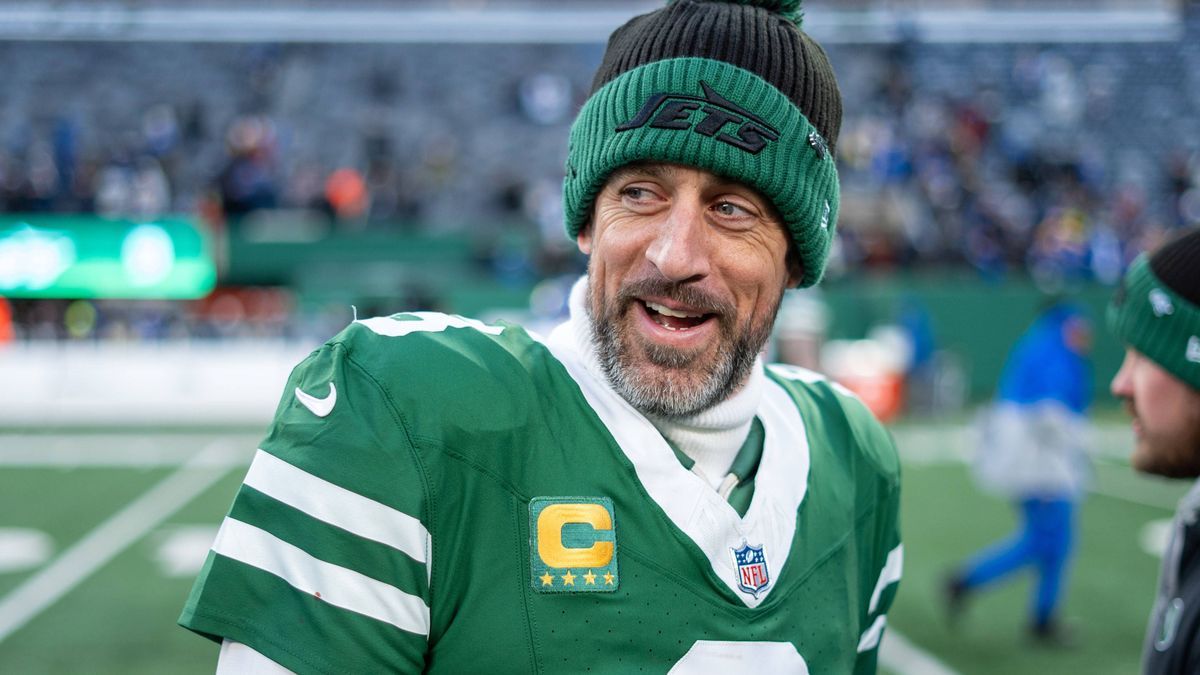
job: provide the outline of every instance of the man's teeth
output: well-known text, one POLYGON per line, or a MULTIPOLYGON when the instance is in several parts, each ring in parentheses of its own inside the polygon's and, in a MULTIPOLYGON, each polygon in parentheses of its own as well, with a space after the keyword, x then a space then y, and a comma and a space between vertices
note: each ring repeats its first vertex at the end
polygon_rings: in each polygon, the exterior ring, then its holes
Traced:
POLYGON ((656 312, 668 316, 679 318, 699 318, 703 316, 703 314, 695 313, 687 313, 670 309, 664 306, 652 302, 646 301, 646 306, 656 312))

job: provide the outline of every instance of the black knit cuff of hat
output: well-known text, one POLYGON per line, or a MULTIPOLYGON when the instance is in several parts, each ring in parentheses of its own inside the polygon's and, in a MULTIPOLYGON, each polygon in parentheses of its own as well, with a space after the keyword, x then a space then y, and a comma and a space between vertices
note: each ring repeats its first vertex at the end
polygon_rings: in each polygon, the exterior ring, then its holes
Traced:
POLYGON ((835 76, 824 50, 786 17, 757 6, 731 3, 678 0, 658 10, 634 18, 611 34, 603 60, 592 83, 592 93, 624 72, 648 63, 678 57, 698 57, 723 61, 757 74, 785 94, 797 106, 823 137, 831 150, 835 150, 842 120, 842 103, 835 76))
POLYGON ((1171 240, 1150 257, 1149 266, 1160 281, 1177 294, 1185 298, 1193 304, 1200 307, 1200 229, 1191 229, 1171 240))

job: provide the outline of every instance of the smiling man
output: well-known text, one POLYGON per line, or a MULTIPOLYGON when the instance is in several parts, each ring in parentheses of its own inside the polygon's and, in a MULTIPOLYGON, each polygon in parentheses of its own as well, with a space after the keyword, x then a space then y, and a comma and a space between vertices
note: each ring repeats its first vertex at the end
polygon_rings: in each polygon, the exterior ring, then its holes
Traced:
MULTIPOLYGON (((1132 418, 1136 443, 1131 462, 1136 470, 1167 477, 1194 479, 1200 476, 1200 230, 1187 230, 1150 256, 1142 255, 1131 266, 1109 309, 1109 324, 1126 346, 1125 360, 1111 383, 1112 393, 1122 399, 1132 418)), ((1200 481, 1181 501, 1175 516, 1171 540, 1164 557, 1158 590, 1143 649, 1143 672, 1149 675, 1200 672, 1200 525, 1200 481)))
POLYGON ((785 288, 797 284, 802 275, 799 264, 787 262, 788 237, 771 204, 747 185, 682 165, 641 163, 621 168, 609 178, 596 200, 592 222, 578 234, 579 249, 590 255, 587 311, 603 371, 617 391, 642 412, 663 417, 692 416, 726 399, 746 381, 768 337, 785 288))
POLYGON ((219 672, 479 672, 872 673, 903 562, 898 530, 898 464, 890 436, 851 393, 810 371, 763 364, 760 356, 786 288, 818 283, 836 227, 839 185, 833 155, 842 115, 838 86, 822 49, 799 28, 796 0, 740 2, 677 0, 627 23, 613 34, 585 105, 572 128, 564 188, 566 229, 589 259, 588 272, 571 291, 571 318, 543 339, 517 328, 427 312, 357 321, 299 365, 181 617, 182 625, 222 643, 219 672))

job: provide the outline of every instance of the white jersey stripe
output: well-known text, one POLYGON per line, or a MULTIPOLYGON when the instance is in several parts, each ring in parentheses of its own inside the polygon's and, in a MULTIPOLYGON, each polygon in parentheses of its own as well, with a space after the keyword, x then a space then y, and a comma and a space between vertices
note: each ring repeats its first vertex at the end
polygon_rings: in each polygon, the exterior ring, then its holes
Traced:
POLYGON ((858 654, 868 651, 877 647, 881 639, 886 622, 886 616, 881 614, 861 636, 857 649, 858 654))
POLYGON ((429 630, 429 609, 420 598, 354 571, 323 561, 261 529, 231 518, 225 518, 212 548, 218 554, 247 564, 277 576, 298 590, 318 598, 329 604, 388 623, 407 632, 428 636, 429 630))
POLYGON ((244 482, 249 486, 312 517, 360 536, 386 545, 399 550, 418 562, 427 563, 427 554, 429 534, 419 520, 400 511, 350 491, 307 472, 260 449, 256 454, 244 482))
POLYGON ((401 337, 411 333, 426 332, 441 332, 449 328, 472 328, 486 334, 498 335, 503 332, 505 326, 489 326, 477 320, 434 312, 408 312, 405 316, 418 317, 418 320, 401 320, 390 317, 378 317, 354 321, 355 323, 362 324, 376 334, 388 337, 401 337))
POLYGON ((884 567, 881 572, 871 597, 868 609, 869 614, 877 609, 883 591, 890 585, 896 583, 901 579, 903 563, 903 545, 902 543, 889 552, 884 567))
POLYGON ((838 382, 830 380, 824 375, 801 367, 789 364, 771 364, 766 367, 776 374, 785 378, 807 383, 827 382, 833 389, 846 396, 858 399, 858 395, 838 382))
POLYGON ((215 675, 294 675, 293 671, 287 669, 245 644, 224 639, 220 649, 215 675))

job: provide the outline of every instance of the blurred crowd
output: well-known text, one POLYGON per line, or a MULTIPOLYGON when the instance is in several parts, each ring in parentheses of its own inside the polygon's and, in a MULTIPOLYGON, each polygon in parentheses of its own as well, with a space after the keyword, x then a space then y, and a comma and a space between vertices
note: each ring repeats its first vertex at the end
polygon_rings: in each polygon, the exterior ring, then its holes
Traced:
POLYGON ((218 290, 206 298, 196 301, 64 299, 0 299, 0 343, 5 342, 4 319, 21 318, 17 331, 8 333, 7 338, 43 341, 94 339, 110 342, 149 342, 206 339, 311 340, 326 337, 346 323, 345 317, 331 318, 326 325, 313 316, 301 322, 296 311, 294 294, 286 288, 238 288, 218 290))
MULTIPOLYGON (((1125 62, 1098 60, 1080 69, 1056 49, 1015 49, 997 78, 984 71, 963 86, 953 78, 934 86, 921 86, 922 62, 929 61, 915 45, 898 45, 882 65, 874 93, 857 111, 850 105, 839 151, 847 195, 841 221, 841 258, 847 267, 967 264, 991 279, 1024 270, 1050 291, 1085 279, 1113 285, 1134 256, 1159 242, 1169 230, 1200 221, 1200 153, 1184 139, 1166 136, 1176 130, 1169 123, 1156 130, 1131 122, 1129 108, 1140 104, 1123 98, 1132 88, 1120 78, 1144 77, 1135 57, 1125 62)), ((1150 106, 1163 92, 1152 90, 1142 105, 1150 106)))
POLYGON ((287 158, 281 155, 275 124, 269 115, 247 114, 235 119, 224 136, 224 157, 215 168, 191 165, 197 146, 213 142, 204 131, 202 107, 195 105, 182 112, 160 102, 143 111, 141 130, 99 147, 89 146, 85 139, 103 132, 75 118, 58 117, 47 137, 16 137, 0 154, 0 212, 13 214, 40 213, 83 213, 115 218, 150 219, 167 214, 190 213, 204 217, 210 226, 257 211, 290 208, 315 210, 346 224, 368 220, 386 222, 415 217, 415 207, 401 196, 402 183, 386 150, 377 151, 364 168, 340 167, 324 172, 312 165, 287 166, 287 158))
MULTIPOLYGON (((0 213, 84 213, 144 220, 164 214, 192 214, 216 233, 234 231, 254 214, 276 214, 277 222, 319 222, 337 232, 471 233, 486 239, 506 230, 521 230, 538 250, 518 257, 495 252, 496 273, 532 280, 580 270, 561 229, 560 182, 568 125, 588 89, 600 45, 263 45, 257 46, 0 43, 0 63, 21 64, 0 107, 0 213), (94 69, 68 69, 56 79, 46 75, 79 63, 94 63, 94 69)), ((1200 224, 1200 121, 1187 114, 1200 103, 1200 21, 1190 9, 1179 42, 1088 45, 925 44, 913 39, 890 45, 835 45, 829 50, 843 89, 846 116, 837 150, 844 184, 839 236, 829 274, 832 279, 864 269, 972 268, 987 279, 1029 274, 1050 292, 1080 282, 1115 283, 1128 261, 1179 226, 1200 224)), ((24 336, 69 335, 63 303, 14 302, 13 313, 24 336)), ((138 333, 169 334, 175 318, 195 336, 221 332, 183 310, 154 304, 162 318, 150 329, 134 317, 120 322, 138 333)))

